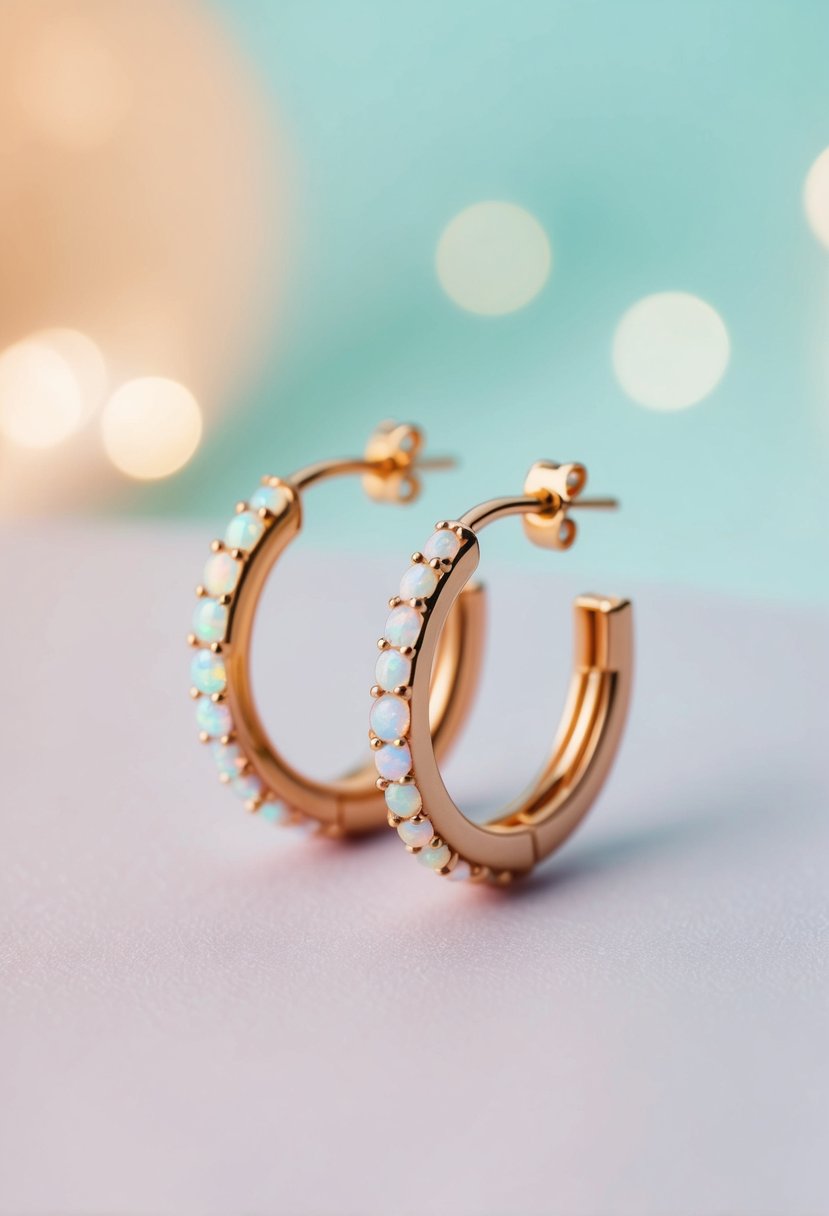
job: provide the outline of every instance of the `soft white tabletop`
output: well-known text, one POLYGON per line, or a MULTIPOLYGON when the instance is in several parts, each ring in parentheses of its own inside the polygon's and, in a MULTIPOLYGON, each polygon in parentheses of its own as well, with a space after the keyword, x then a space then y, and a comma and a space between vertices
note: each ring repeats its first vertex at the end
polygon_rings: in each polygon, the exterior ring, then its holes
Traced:
MULTIPOLYGON (((829 871, 826 623, 817 614, 650 588, 586 587, 495 568, 491 656, 479 710, 446 778, 466 806, 496 805, 532 774, 561 703, 569 657, 569 597, 578 590, 633 593, 639 654, 632 718, 615 771, 582 830, 532 878, 506 894, 445 883, 413 863, 392 831, 346 846, 283 831, 249 816, 220 785, 194 736, 184 641, 204 551, 204 529, 85 526, 9 531, 4 539, 3 880, 0 1207, 4 1213, 496 1214, 809 1216, 829 1210, 826 917, 829 871)), ((255 655, 266 717, 299 760, 331 772, 363 755, 374 649, 400 562, 370 564, 295 556, 269 592, 255 655)))

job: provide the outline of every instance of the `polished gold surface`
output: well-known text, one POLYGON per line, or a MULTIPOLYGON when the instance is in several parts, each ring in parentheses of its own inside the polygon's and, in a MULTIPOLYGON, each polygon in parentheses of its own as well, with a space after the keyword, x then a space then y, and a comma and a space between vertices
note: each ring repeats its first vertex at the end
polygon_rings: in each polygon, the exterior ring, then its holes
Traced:
MULTIPOLYGON (((245 564, 232 601, 226 640, 220 645, 228 673, 227 699, 233 716, 235 738, 251 767, 271 793, 288 805, 319 821, 333 833, 366 831, 386 823, 386 808, 382 792, 377 788, 375 767, 370 762, 343 776, 341 780, 325 784, 301 773, 288 763, 267 733, 256 706, 252 691, 250 664, 252 632, 259 601, 270 572, 302 529, 302 494, 321 481, 347 474, 361 474, 366 492, 376 501, 407 503, 415 499, 420 489, 419 472, 428 467, 447 467, 447 460, 430 462, 419 459, 424 437, 416 427, 385 423, 373 434, 364 457, 316 463, 285 479, 270 479, 284 488, 289 500, 284 511, 270 526, 245 564)), ((480 588, 466 588, 458 599, 438 648, 430 690, 426 694, 428 729, 438 755, 443 757, 469 712, 476 691, 484 633, 485 596, 480 588)))
POLYGON ((567 513, 574 506, 617 505, 611 500, 574 502, 586 482, 586 471, 579 465, 558 466, 539 461, 529 473, 523 496, 490 500, 448 524, 462 540, 462 547, 450 570, 442 577, 425 613, 424 625, 413 664, 411 695, 411 725, 407 739, 412 755, 412 772, 423 801, 423 812, 434 828, 436 844, 446 843, 453 854, 448 872, 462 859, 470 864, 473 876, 504 882, 528 869, 559 846, 581 821, 604 783, 618 748, 628 709, 633 661, 631 604, 623 599, 591 595, 580 596, 574 603, 574 669, 563 714, 548 757, 533 785, 483 826, 465 818, 446 790, 429 735, 428 685, 441 634, 478 565, 480 555, 478 533, 487 524, 509 515, 522 514, 528 539, 546 548, 567 548, 576 534, 567 513))

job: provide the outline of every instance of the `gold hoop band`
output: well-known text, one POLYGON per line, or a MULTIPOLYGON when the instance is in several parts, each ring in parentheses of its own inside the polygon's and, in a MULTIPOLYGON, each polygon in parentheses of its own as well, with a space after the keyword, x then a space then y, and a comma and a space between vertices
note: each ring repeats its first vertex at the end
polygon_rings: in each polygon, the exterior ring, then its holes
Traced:
MULTIPOLYGON (((480 562, 478 532, 489 523, 509 515, 521 514, 530 539, 548 548, 568 548, 575 538, 575 524, 566 516, 570 508, 598 504, 575 500, 587 480, 583 466, 540 463, 531 470, 523 496, 488 501, 455 521, 442 521, 421 554, 414 554, 413 571, 427 564, 434 576, 421 579, 423 595, 401 603, 401 608, 419 613, 409 685, 395 699, 380 694, 372 707, 370 740, 389 811, 389 819, 408 847, 427 867, 453 878, 493 879, 502 883, 528 871, 563 842, 586 814, 608 774, 620 740, 628 708, 632 667, 632 609, 628 600, 586 595, 575 600, 575 662, 564 713, 549 758, 531 787, 484 826, 464 817, 446 790, 428 734, 428 684, 441 633, 480 562)), ((403 578, 404 589, 417 583, 410 570, 403 578)))
MULTIPOLYGON (((308 819, 319 821, 328 834, 366 831, 385 822, 386 808, 370 762, 333 783, 323 783, 298 772, 280 753, 267 734, 252 696, 250 663, 252 631, 259 601, 271 570, 302 529, 302 493, 322 480, 346 474, 361 474, 367 493, 377 501, 411 502, 419 492, 418 470, 429 465, 417 459, 423 436, 413 427, 385 424, 372 436, 365 458, 320 462, 287 478, 265 477, 249 502, 239 503, 223 540, 213 542, 195 614, 190 644, 196 648, 192 669, 193 689, 201 740, 212 748, 220 776, 252 811, 260 811, 273 822, 292 824, 308 819)), ((436 750, 443 756, 463 724, 474 697, 484 632, 484 596, 472 587, 459 597, 456 611, 451 615, 435 661, 435 676, 425 698, 436 750)))

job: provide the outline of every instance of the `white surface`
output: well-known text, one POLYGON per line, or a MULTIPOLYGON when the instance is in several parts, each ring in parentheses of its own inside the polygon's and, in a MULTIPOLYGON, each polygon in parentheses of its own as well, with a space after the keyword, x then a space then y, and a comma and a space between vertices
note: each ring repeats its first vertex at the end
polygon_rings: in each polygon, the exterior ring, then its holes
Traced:
MULTIPOLYGON (((829 1210, 824 1153, 829 1111, 826 1038, 827 745, 825 624, 811 614, 641 588, 597 587, 635 594, 639 656, 632 720, 615 773, 581 832, 530 881, 505 894, 444 883, 413 863, 392 833, 346 846, 288 835, 248 816, 215 778, 195 739, 183 641, 207 537, 159 529, 63 529, 6 536, 1 548, 26 596, 3 597, 6 678, 3 718, 3 951, 0 1140, 0 1207, 4 1213, 383 1213, 742 1214, 804 1216, 829 1210)), ((257 646, 269 714, 301 759, 329 737, 332 765, 363 747, 374 651, 388 596, 412 546, 404 540, 399 554, 368 570, 292 557, 267 604, 257 646), (337 638, 344 643, 320 733, 310 736, 311 667, 324 687, 337 638), (340 615, 331 616, 327 591, 351 584, 340 615)), ((452 791, 474 803, 499 801, 530 775, 564 691, 572 587, 522 573, 495 603, 490 674, 469 739, 450 769, 452 791)))

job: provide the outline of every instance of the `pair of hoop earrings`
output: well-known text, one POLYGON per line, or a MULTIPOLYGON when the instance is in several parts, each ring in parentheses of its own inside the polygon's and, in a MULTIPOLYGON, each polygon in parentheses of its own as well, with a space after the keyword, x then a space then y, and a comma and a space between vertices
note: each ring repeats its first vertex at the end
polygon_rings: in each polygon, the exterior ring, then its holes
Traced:
POLYGON ((575 645, 574 665, 564 713, 547 760, 532 787, 485 824, 472 823, 456 806, 440 777, 439 762, 463 726, 475 697, 484 643, 485 592, 481 584, 470 581, 480 559, 478 534, 485 526, 509 515, 522 515, 525 534, 532 543, 555 551, 570 548, 577 532, 568 512, 577 507, 613 507, 614 501, 579 499, 588 477, 584 465, 539 461, 531 467, 521 495, 491 500, 455 519, 442 521, 404 574, 379 643, 369 733, 372 761, 339 781, 324 785, 296 771, 279 753, 264 729, 252 697, 249 661, 253 620, 269 572, 301 530, 303 493, 320 481, 344 474, 361 474, 366 493, 374 501, 411 503, 419 496, 419 471, 448 463, 421 459, 423 435, 415 426, 384 423, 372 434, 363 458, 319 462, 284 479, 266 475, 248 501, 239 503, 222 539, 211 543, 188 641, 194 650, 190 677, 201 741, 209 746, 221 778, 250 809, 281 825, 316 823, 325 834, 361 833, 387 821, 424 866, 451 879, 507 883, 552 853, 577 826, 597 796, 616 754, 627 713, 632 670, 632 610, 628 600, 595 595, 579 596, 574 603, 575 645))

